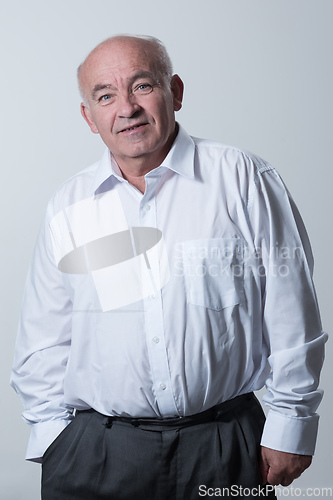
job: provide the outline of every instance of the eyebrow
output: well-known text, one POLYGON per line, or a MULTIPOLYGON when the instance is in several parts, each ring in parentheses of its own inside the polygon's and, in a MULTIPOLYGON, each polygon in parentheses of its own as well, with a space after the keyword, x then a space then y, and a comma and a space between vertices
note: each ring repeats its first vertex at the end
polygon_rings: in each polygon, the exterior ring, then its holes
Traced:
POLYGON ((152 72, 142 70, 134 74, 132 78, 131 77, 130 82, 134 83, 133 82, 136 80, 140 78, 150 78, 155 79, 155 78, 152 72))
MULTIPOLYGON (((140 78, 149 78, 155 80, 157 80, 156 79, 152 73, 148 71, 140 71, 136 73, 129 79, 129 84, 131 84, 135 81, 140 78)), ((97 84, 93 87, 92 94, 92 98, 95 99, 98 92, 108 89, 117 89, 111 84, 97 84)))
POLYGON ((96 97, 96 94, 102 90, 115 88, 110 84, 97 84, 93 87, 92 94, 91 93, 93 99, 97 98, 96 97))

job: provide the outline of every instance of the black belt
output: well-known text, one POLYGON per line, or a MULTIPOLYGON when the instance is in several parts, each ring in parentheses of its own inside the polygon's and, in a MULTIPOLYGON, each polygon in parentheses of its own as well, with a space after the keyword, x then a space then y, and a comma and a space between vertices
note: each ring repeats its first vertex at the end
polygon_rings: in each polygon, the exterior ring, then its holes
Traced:
POLYGON ((228 412, 243 403, 250 400, 255 399, 253 392, 238 396, 232 399, 228 400, 202 412, 193 415, 181 417, 153 418, 138 418, 115 416, 106 416, 92 409, 75 412, 78 414, 93 413, 103 420, 103 424, 109 429, 115 421, 138 427, 159 431, 167 430, 169 428, 182 428, 216 420, 222 415, 228 412))

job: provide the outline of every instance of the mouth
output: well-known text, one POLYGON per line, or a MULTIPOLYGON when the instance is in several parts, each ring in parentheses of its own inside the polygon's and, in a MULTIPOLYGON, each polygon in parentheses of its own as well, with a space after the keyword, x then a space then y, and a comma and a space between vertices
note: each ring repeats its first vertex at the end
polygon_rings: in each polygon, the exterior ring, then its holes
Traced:
POLYGON ((120 133, 133 132, 131 131, 137 130, 145 126, 146 125, 148 124, 146 123, 142 123, 140 124, 135 125, 131 127, 130 127, 120 130, 120 133))

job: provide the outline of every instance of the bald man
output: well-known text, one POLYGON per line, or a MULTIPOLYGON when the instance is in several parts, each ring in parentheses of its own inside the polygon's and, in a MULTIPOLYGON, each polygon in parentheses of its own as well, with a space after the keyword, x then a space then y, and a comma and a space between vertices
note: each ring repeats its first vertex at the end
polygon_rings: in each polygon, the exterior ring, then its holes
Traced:
POLYGON ((173 75, 171 61, 160 41, 150 37, 117 36, 100 43, 77 70, 82 98, 81 113, 93 133, 100 135, 107 148, 102 159, 64 183, 52 198, 37 243, 26 286, 11 382, 22 398, 25 408, 23 416, 32 428, 26 459, 42 463, 42 500, 123 499, 193 499, 205 496, 274 497, 274 484, 288 485, 310 465, 315 444, 318 418, 316 411, 322 396, 318 384, 326 335, 322 330, 312 279, 313 260, 305 228, 293 201, 275 169, 261 158, 231 147, 190 137, 175 120, 175 113, 182 107, 183 83, 178 75, 173 75), (253 392, 266 384, 268 390, 263 400, 269 407, 267 421, 253 392))

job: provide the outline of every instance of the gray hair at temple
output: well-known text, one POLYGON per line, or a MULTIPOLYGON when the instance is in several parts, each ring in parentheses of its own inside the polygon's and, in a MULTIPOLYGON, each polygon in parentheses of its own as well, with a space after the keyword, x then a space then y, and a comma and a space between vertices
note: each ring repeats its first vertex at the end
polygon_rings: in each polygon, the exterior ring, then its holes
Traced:
POLYGON ((113 36, 106 39, 96 46, 88 55, 78 68, 77 73, 78 83, 81 96, 87 105, 86 98, 84 94, 81 75, 81 71, 85 63, 91 54, 100 47, 115 40, 127 39, 140 40, 150 45, 152 57, 157 73, 162 78, 164 85, 170 85, 173 73, 173 68, 171 60, 164 44, 157 38, 152 36, 144 35, 120 34, 113 36))

